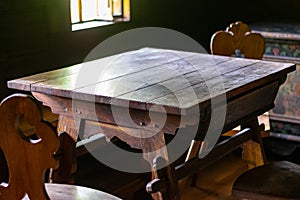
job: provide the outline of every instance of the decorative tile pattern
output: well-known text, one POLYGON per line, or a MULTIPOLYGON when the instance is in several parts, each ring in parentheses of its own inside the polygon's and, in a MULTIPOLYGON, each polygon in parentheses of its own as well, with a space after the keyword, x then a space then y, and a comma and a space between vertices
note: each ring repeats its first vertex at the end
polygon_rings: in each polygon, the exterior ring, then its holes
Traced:
POLYGON ((272 120, 270 124, 270 127, 273 132, 278 133, 291 135, 295 136, 299 136, 300 138, 300 124, 293 123, 289 123, 280 121, 272 120))
POLYGON ((274 43, 266 42, 265 53, 267 55, 279 56, 288 57, 300 57, 300 43, 293 43, 289 42, 283 43, 282 42, 274 43))

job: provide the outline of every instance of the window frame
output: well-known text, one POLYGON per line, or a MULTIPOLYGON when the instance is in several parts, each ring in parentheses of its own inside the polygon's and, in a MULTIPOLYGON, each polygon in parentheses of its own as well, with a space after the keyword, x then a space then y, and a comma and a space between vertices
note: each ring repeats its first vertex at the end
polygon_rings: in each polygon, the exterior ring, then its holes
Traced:
MULTIPOLYGON (((108 2, 112 4, 111 13, 112 19, 104 19, 98 18, 100 19, 83 20, 82 1, 83 0, 73 0, 78 3, 78 11, 77 16, 79 17, 79 21, 73 22, 72 15, 72 5, 73 1, 71 0, 70 3, 70 18, 72 29, 72 31, 83 30, 83 29, 94 28, 96 27, 109 25, 122 22, 129 22, 130 20, 130 0, 120 0, 121 2, 121 14, 118 15, 114 14, 114 11, 113 0, 108 0, 108 2)), ((98 2, 100 0, 96 0, 98 4, 98 2)))

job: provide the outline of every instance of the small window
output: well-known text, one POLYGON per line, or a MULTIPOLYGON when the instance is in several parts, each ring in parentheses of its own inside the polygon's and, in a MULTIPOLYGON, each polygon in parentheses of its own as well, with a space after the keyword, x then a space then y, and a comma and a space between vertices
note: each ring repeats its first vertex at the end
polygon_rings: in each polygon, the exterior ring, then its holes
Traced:
POLYGON ((129 21, 130 17, 129 6, 129 0, 70 0, 71 15, 72 31, 101 26, 112 24, 119 22, 129 21))

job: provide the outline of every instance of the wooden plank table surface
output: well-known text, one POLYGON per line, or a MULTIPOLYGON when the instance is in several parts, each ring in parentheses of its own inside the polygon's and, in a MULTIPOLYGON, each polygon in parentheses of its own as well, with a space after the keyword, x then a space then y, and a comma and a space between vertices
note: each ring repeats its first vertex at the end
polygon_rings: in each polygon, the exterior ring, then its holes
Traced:
MULTIPOLYGON (((153 162, 158 155, 171 164, 173 153, 172 147, 166 148, 165 134, 176 136, 180 131, 192 127, 193 134, 188 143, 189 153, 186 160, 197 157, 198 152, 209 152, 213 147, 221 134, 239 125, 245 128, 252 128, 251 139, 256 139, 260 130, 257 121, 257 116, 271 109, 279 87, 285 80, 288 73, 295 70, 295 64, 227 57, 172 50, 149 48, 140 49, 56 70, 8 81, 8 87, 18 90, 31 92, 35 98, 51 108, 52 112, 59 115, 58 128, 58 133, 66 132, 76 141, 78 137, 86 138, 99 132, 99 130, 109 139, 116 137, 124 141, 134 148, 142 149, 144 158, 151 164, 154 178, 159 179, 160 175, 153 162)), ((184 175, 173 176, 174 171, 167 163, 166 170, 168 189, 151 194, 154 199, 181 199, 175 179, 184 175)), ((246 159, 256 162, 251 149, 247 149, 245 155, 246 159)), ((260 149, 262 158, 264 151, 260 149)), ((255 141, 261 146, 260 140, 255 141)))

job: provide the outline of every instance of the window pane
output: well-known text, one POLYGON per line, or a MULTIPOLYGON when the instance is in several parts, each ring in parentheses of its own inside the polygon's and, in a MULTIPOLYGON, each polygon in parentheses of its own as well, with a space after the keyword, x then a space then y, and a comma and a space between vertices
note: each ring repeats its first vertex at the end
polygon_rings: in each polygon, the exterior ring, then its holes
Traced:
POLYGON ((79 9, 79 3, 78 1, 80 0, 72 0, 70 1, 71 17, 71 21, 72 23, 76 23, 80 21, 79 12, 80 12, 79 9))
POLYGON ((113 19, 112 14, 112 0, 98 0, 98 19, 108 20, 112 20, 113 19))
POLYGON ((122 16, 122 0, 113 0, 113 16, 122 16))
POLYGON ((82 20, 84 21, 93 20, 97 18, 97 0, 81 0, 82 2, 82 20))

